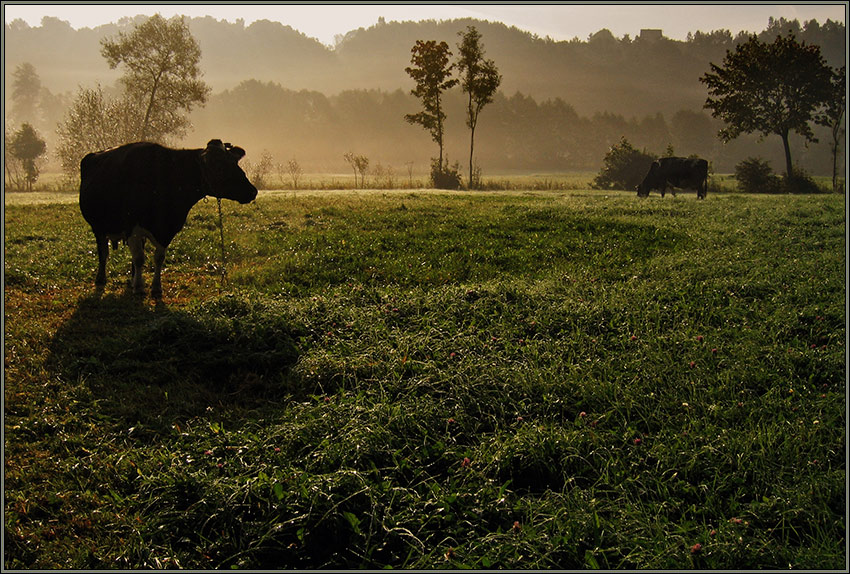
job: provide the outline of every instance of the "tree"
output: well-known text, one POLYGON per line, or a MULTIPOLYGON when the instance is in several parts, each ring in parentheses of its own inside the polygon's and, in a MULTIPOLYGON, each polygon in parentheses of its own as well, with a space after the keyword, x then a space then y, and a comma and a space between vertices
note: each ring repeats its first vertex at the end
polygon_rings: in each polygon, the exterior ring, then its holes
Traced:
POLYGON ((816 122, 831 129, 832 140, 829 145, 833 161, 832 172, 833 191, 837 190, 838 155, 845 130, 843 121, 845 113, 846 103, 846 66, 842 66, 832 72, 830 95, 826 102, 824 110, 818 118, 816 122))
POLYGON ((248 175, 250 181, 259 189, 267 189, 270 184, 270 178, 274 165, 273 157, 269 151, 265 149, 261 153, 259 161, 255 164, 248 161, 245 162, 244 170, 248 175))
POLYGON ((442 93, 457 84, 458 80, 451 77, 453 66, 449 63, 451 55, 447 42, 425 41, 417 40, 411 51, 411 66, 404 69, 416 83, 416 87, 410 93, 421 99, 424 111, 414 114, 405 114, 405 120, 412 124, 418 124, 430 132, 432 139, 439 145, 439 161, 440 171, 443 167, 444 133, 444 121, 446 117, 442 105, 442 93))
POLYGON ((361 186, 365 188, 365 175, 368 169, 369 163, 368 157, 364 155, 356 155, 352 152, 346 152, 343 157, 346 161, 353 169, 355 181, 355 188, 357 188, 358 172, 360 175, 361 186))
POLYGON ((7 189, 16 189, 20 190, 25 188, 25 179, 23 167, 20 162, 11 152, 12 147, 13 131, 12 133, 7 125, 4 130, 4 172, 5 184, 7 189))
POLYGON ((156 14, 127 34, 119 31, 117 39, 106 38, 101 41, 101 52, 112 70, 123 64, 127 70, 120 80, 125 89, 125 95, 141 109, 140 122, 136 130, 137 139, 159 141, 171 135, 183 136, 190 124, 183 112, 190 112, 195 105, 204 104, 211 90, 200 78, 201 73, 198 65, 201 53, 197 41, 193 38, 182 16, 167 20, 156 14))
POLYGON ((135 140, 135 130, 139 123, 139 110, 132 102, 125 98, 107 98, 98 84, 96 88, 85 88, 80 90, 57 128, 59 143, 57 152, 65 174, 71 179, 79 176, 79 167, 81 159, 89 152, 101 150, 135 140))
POLYGON ((462 89, 468 96, 467 105, 466 124, 470 131, 469 177, 468 184, 471 189, 477 182, 473 177, 474 137, 480 111, 487 104, 493 102, 493 97, 502 79, 493 61, 484 59, 484 50, 481 44, 481 35, 474 26, 468 26, 466 32, 459 33, 462 37, 462 41, 459 45, 459 60, 457 64, 462 89))
POLYGON ((368 167, 370 162, 368 158, 364 155, 360 155, 355 158, 355 166, 357 171, 360 174, 361 186, 365 188, 365 176, 368 171, 368 167))
POLYGON ((351 167, 353 170, 355 181, 355 189, 357 186, 357 170, 356 155, 352 152, 346 152, 343 156, 346 161, 351 167))
POLYGON ((296 159, 291 159, 287 164, 287 171, 293 183, 293 188, 297 190, 298 188, 298 182, 303 174, 303 170, 299 164, 296 159))
POLYGON ((40 94, 42 88, 41 81, 33 65, 28 62, 18 65, 13 73, 13 84, 12 99, 14 115, 18 121, 33 122, 37 120, 37 112, 40 94))
POLYGON ((32 191, 32 186, 38 180, 39 170, 37 164, 37 160, 46 153, 46 145, 44 141, 30 124, 24 123, 21 127, 12 137, 9 143, 9 151, 12 157, 20 162, 23 168, 23 181, 26 191, 32 191))
POLYGON ((829 99, 831 72, 817 46, 798 43, 793 35, 777 36, 772 44, 763 43, 753 34, 747 41, 739 45, 734 52, 728 50, 721 66, 710 63, 711 71, 699 79, 708 86, 709 95, 704 106, 713 110, 712 115, 724 121, 728 125, 718 133, 725 143, 744 133, 760 132, 763 137, 773 134, 780 136, 784 146, 787 176, 791 177, 793 170, 789 141, 790 132, 795 132, 810 142, 817 141, 809 124, 815 117, 815 113, 829 99))

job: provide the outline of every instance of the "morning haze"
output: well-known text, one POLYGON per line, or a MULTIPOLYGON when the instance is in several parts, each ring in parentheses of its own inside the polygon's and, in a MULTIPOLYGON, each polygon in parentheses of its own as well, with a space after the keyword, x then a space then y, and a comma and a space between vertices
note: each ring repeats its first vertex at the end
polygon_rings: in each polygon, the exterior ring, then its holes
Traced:
MULTIPOLYGON (((344 153, 366 154, 373 164, 401 174, 410 167, 425 173, 435 148, 425 132, 405 122, 403 115, 417 111, 420 103, 409 93, 414 84, 404 70, 410 63, 412 45, 417 39, 446 41, 456 55, 460 32, 473 24, 481 34, 486 57, 494 61, 503 79, 492 104, 483 111, 476 139, 476 157, 485 175, 511 171, 597 171, 608 148, 624 137, 636 147, 660 155, 670 148, 679 155, 697 154, 711 159, 716 172, 731 172, 744 157, 760 156, 781 167, 781 145, 769 138, 759 143, 757 135, 743 136, 724 146, 715 135, 721 126, 703 106, 707 93, 699 78, 748 35, 721 30, 696 31, 683 41, 667 39, 663 29, 645 29, 632 38, 601 29, 583 40, 555 41, 498 23, 469 19, 379 23, 338 36, 334 49, 280 22, 233 23, 209 17, 185 19, 200 48, 203 79, 213 89, 206 105, 191 112, 192 130, 177 144, 195 148, 213 137, 225 137, 247 148, 250 162, 265 154, 281 165, 294 158, 308 172, 347 172, 344 153)), ((110 70, 100 52, 100 41, 147 19, 145 15, 111 24, 76 30, 67 22, 48 16, 35 28, 19 20, 6 24, 5 83, 10 86, 15 68, 30 62, 42 83, 38 118, 11 118, 13 124, 32 120, 52 149, 56 127, 79 88, 100 85, 107 91, 116 89, 120 70, 110 70)), ((793 32, 799 40, 819 46, 830 67, 845 65, 845 28, 844 23, 771 19, 759 35, 766 39, 793 32)), ((449 161, 463 161, 467 145, 463 95, 457 87, 446 94, 446 149, 449 161)), ((795 160, 813 174, 829 174, 831 160, 827 143, 808 145, 800 138, 793 140, 795 160)), ((13 110, 6 92, 6 111, 13 110)))

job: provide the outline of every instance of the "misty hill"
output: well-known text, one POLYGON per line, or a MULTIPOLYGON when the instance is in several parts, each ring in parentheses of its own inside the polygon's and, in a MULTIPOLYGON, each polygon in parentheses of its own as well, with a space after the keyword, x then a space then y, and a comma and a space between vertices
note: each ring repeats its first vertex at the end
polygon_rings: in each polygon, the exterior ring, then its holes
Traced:
MULTIPOLYGON (((187 19, 191 32, 201 45, 204 79, 213 89, 209 103, 191 114, 195 130, 188 145, 202 145, 205 137, 224 137, 243 144, 254 158, 266 149, 281 163, 295 156, 308 169, 345 169, 341 154, 350 150, 397 167, 415 160, 424 171, 435 146, 423 130, 403 122, 403 114, 418 111, 419 104, 409 93, 414 84, 403 69, 410 65, 410 50, 416 40, 444 40, 456 51, 460 33, 472 24, 480 31, 487 58, 495 61, 503 79, 496 101, 484 111, 476 142, 477 155, 487 169, 598 169, 607 147, 624 136, 637 146, 660 154, 669 143, 680 153, 703 153, 725 171, 749 154, 774 159, 781 151, 775 143, 757 145, 756 138, 743 138, 722 147, 715 136, 718 127, 703 108, 706 92, 698 78, 746 37, 723 30, 694 33, 686 42, 675 41, 653 34, 617 38, 604 28, 586 39, 558 42, 500 24, 468 19, 446 21, 386 22, 348 32, 332 49, 282 23, 267 21, 229 23, 209 17, 187 19)), ((5 26, 5 85, 11 85, 11 73, 24 61, 34 65, 47 94, 58 95, 41 129, 52 132, 77 88, 101 83, 106 89, 115 84, 120 71, 110 70, 100 52, 100 41, 145 20, 144 15, 91 29, 74 30, 67 22, 46 17, 37 28, 18 20, 5 26)), ((779 20, 768 22, 762 39, 790 32, 806 43, 817 44, 831 66, 845 64, 845 26, 841 24, 779 20)), ((461 160, 468 145, 460 94, 447 94, 447 143, 452 159, 461 160)), ((804 147, 798 142, 794 158, 808 169, 821 172, 828 163, 826 145, 804 147)))
MULTIPOLYGON (((201 48, 205 79, 216 92, 231 88, 248 79, 277 83, 292 90, 314 90, 330 96, 351 89, 410 90, 412 82, 403 69, 410 64, 410 51, 416 39, 444 40, 456 50, 460 32, 472 24, 481 32, 487 57, 494 60, 503 76, 501 91, 507 94, 520 92, 538 99, 562 98, 584 115, 600 112, 618 113, 628 117, 673 109, 701 109, 706 91, 697 79, 708 69, 709 62, 719 63, 741 38, 725 30, 696 33, 690 41, 682 42, 666 39, 616 38, 607 30, 600 30, 585 41, 555 42, 503 24, 467 19, 446 21, 390 22, 351 31, 332 49, 282 23, 260 20, 248 26, 207 17, 186 19, 201 48)), ((54 93, 70 92, 98 81, 107 86, 119 76, 117 71, 109 69, 100 53, 100 40, 132 26, 144 16, 103 26, 75 30, 66 22, 50 17, 34 28, 19 20, 5 26, 5 85, 17 65, 28 61, 36 68, 44 86, 54 93)), ((800 40, 819 45, 830 66, 842 65, 845 59, 845 26, 835 23, 780 21, 771 22, 762 35, 793 31, 800 40)))

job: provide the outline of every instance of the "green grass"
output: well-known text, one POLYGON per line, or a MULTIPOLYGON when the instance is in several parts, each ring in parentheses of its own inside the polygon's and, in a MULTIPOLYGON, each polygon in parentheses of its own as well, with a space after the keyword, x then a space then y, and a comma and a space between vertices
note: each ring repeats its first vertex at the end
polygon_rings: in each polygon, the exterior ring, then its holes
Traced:
POLYGON ((557 192, 459 193, 412 191, 329 193, 265 193, 247 207, 224 202, 227 282, 222 286, 215 201, 198 204, 168 252, 162 303, 131 296, 125 288, 126 248, 113 253, 106 290, 94 291, 95 244, 75 204, 6 205, 5 280, 5 568, 379 568, 842 569, 846 566, 845 297, 845 197, 714 195, 702 200, 574 190, 557 192))

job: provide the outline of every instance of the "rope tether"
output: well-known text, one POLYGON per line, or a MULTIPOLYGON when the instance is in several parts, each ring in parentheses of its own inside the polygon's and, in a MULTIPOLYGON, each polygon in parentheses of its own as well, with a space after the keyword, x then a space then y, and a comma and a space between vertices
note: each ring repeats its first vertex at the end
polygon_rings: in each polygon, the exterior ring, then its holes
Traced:
POLYGON ((218 225, 220 233, 221 263, 220 270, 221 268, 221 277, 219 289, 219 295, 221 295, 225 285, 227 272, 226 271, 226 264, 225 249, 223 227, 223 220, 221 202, 221 198, 217 197, 218 213, 218 225))

